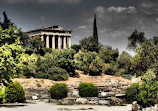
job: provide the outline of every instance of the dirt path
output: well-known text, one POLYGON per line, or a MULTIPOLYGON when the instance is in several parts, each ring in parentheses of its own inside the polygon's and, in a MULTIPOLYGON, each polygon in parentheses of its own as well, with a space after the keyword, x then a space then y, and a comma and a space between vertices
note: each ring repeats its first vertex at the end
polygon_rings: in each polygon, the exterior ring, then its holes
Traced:
POLYGON ((35 103, 24 104, 16 105, 8 105, 4 106, 6 105, 0 107, 0 111, 130 111, 131 109, 131 105, 123 106, 112 106, 110 107, 106 106, 90 105, 70 105, 72 106, 66 105, 67 106, 63 105, 56 105, 51 103, 37 102, 35 103))

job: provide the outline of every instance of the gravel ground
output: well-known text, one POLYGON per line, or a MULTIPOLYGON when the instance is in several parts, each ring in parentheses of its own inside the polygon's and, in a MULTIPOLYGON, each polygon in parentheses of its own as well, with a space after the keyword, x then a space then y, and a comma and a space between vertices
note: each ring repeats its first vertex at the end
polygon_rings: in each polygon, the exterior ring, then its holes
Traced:
POLYGON ((131 105, 123 106, 110 106, 112 107, 97 105, 56 105, 51 103, 37 102, 35 103, 19 104, 15 105, 17 104, 11 105, 12 104, 6 105, 1 105, 0 107, 0 111, 131 111, 131 105))

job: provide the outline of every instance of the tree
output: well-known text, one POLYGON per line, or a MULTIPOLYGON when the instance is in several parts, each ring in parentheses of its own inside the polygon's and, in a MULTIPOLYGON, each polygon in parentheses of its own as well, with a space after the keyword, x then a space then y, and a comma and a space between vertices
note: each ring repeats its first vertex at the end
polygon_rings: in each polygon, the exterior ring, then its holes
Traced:
POLYGON ((29 42, 31 46, 32 45, 33 50, 36 52, 38 52, 40 48, 43 48, 44 46, 44 41, 41 41, 41 37, 40 36, 36 36, 36 37, 29 39, 28 44, 29 42))
POLYGON ((140 44, 144 42, 146 38, 144 36, 144 32, 138 32, 136 29, 130 36, 129 38, 128 36, 128 48, 134 49, 139 46, 142 45, 140 44))
POLYGON ((158 62, 158 56, 157 58, 158 52, 158 46, 154 44, 153 40, 145 40, 141 45, 140 47, 136 48, 135 53, 136 51, 136 55, 131 59, 131 69, 132 73, 137 75, 138 76, 142 75, 149 69, 153 69, 157 67, 158 65, 157 60, 158 62))
POLYGON ((79 41, 82 49, 89 51, 91 51, 94 52, 92 51, 99 52, 99 50, 101 46, 102 45, 97 44, 94 38, 95 37, 87 37, 89 38, 85 38, 79 41))
POLYGON ((15 77, 16 77, 20 70, 21 69, 20 60, 21 54, 25 51, 21 48, 23 47, 20 44, 20 40, 19 42, 20 36, 17 36, 17 34, 13 32, 17 32, 18 30, 15 26, 13 27, 8 27, 10 28, 3 30, 0 26, 0 36, 1 40, 0 49, 0 82, 6 83, 5 80, 7 80, 7 82, 10 82, 10 78, 15 77), (6 39, 6 43, 5 41, 6 39), (13 40, 15 41, 12 41, 13 40))
POLYGON ((108 46, 106 47, 102 47, 99 51, 99 57, 106 63, 108 63, 115 62, 118 56, 119 56, 119 52, 118 49, 112 49, 112 47, 108 46))
POLYGON ((4 30, 1 26, 0 29, 0 47, 6 44, 9 44, 7 45, 12 44, 16 42, 19 42, 20 45, 19 39, 20 41, 20 36, 19 35, 20 31, 21 30, 16 27, 16 26, 13 26, 9 27, 10 28, 4 30))
POLYGON ((90 52, 86 52, 80 53, 80 52, 74 55, 76 65, 77 69, 84 71, 84 73, 88 73, 89 71, 89 66, 94 59, 96 58, 97 54, 96 52, 92 52, 88 51, 90 52))
POLYGON ((100 75, 101 75, 103 71, 102 72, 104 64, 102 58, 101 60, 99 56, 97 56, 91 63, 89 67, 89 75, 95 76, 100 75))
POLYGON ((75 44, 70 47, 73 49, 77 52, 82 48, 80 47, 82 46, 75 44))
POLYGON ((3 30, 7 29, 12 26, 13 26, 13 23, 9 20, 5 11, 3 13, 4 20, 1 22, 0 23, 0 24, 3 29, 3 30))
POLYGON ((97 45, 98 43, 98 34, 97 27, 96 14, 95 14, 94 18, 93 31, 93 36, 96 43, 97 45))
POLYGON ((125 51, 123 51, 119 57, 117 59, 118 68, 120 68, 125 69, 125 73, 128 73, 130 71, 131 63, 131 58, 132 58, 130 54, 125 51))

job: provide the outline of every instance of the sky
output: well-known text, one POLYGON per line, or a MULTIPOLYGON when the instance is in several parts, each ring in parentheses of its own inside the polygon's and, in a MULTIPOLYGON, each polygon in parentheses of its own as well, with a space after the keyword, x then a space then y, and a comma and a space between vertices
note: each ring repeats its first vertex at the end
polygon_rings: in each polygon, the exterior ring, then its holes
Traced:
POLYGON ((99 39, 100 43, 111 46, 114 48, 118 48, 120 52, 124 50, 128 51, 127 48, 128 38, 136 28, 139 32, 145 32, 145 37, 150 38, 154 36, 158 36, 158 0, 0 0, 0 16, 1 20, 3 19, 2 12, 6 11, 8 18, 20 28, 24 31, 28 31, 34 29, 44 27, 56 25, 60 25, 62 27, 67 30, 72 30, 72 44, 79 44, 79 40, 83 39, 85 37, 90 37, 93 33, 93 25, 94 15, 96 12, 97 18, 97 23, 99 39))

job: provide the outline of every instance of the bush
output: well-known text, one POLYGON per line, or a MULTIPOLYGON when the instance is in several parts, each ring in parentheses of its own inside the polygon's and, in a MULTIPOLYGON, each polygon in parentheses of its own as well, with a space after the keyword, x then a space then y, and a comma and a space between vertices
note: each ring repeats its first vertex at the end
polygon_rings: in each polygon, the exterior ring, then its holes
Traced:
POLYGON ((89 75, 95 76, 100 75, 101 75, 103 68, 104 63, 103 63, 102 59, 99 59, 101 58, 97 56, 96 59, 94 59, 91 63, 89 67, 89 75))
POLYGON ((0 104, 3 103, 3 98, 5 97, 5 93, 4 89, 0 86, 0 104))
POLYGON ((113 48, 109 46, 105 46, 101 48, 99 52, 99 57, 106 63, 108 63, 115 62, 118 56, 119 56, 119 52, 118 49, 111 49, 113 48))
POLYGON ((127 102, 132 103, 130 102, 137 101, 138 97, 139 89, 139 84, 137 83, 133 83, 130 87, 126 89, 125 94, 125 95, 127 102))
POLYGON ((21 86, 19 82, 13 82, 9 84, 8 85, 5 89, 6 97, 5 96, 6 102, 11 103, 20 102, 21 103, 26 101, 25 94, 23 87, 21 86))
POLYGON ((158 81, 156 79, 146 80, 149 79, 150 78, 147 78, 147 79, 143 80, 143 84, 139 86, 139 91, 138 100, 137 100, 139 105, 142 107, 149 107, 154 106, 157 102, 158 104, 158 81))
POLYGON ((97 87, 95 86, 91 83, 80 83, 78 88, 79 92, 79 95, 82 97, 98 97, 98 92, 99 94, 97 87))
POLYGON ((66 85, 67 84, 61 83, 58 84, 58 83, 54 85, 50 88, 50 90, 51 98, 54 99, 58 99, 56 100, 62 99, 67 97, 68 89, 66 85))
POLYGON ((68 75, 67 71, 61 68, 57 67, 53 67, 49 69, 48 70, 48 74, 50 75, 50 79, 53 80, 58 81, 63 80, 67 80, 68 79, 68 75))
POLYGON ((96 58, 97 54, 96 52, 89 52, 91 51, 88 52, 78 53, 74 55, 75 60, 77 69, 80 70, 84 71, 84 73, 88 73, 89 71, 89 66, 94 59, 96 58))
POLYGON ((42 78, 49 79, 57 81, 66 80, 68 79, 68 75, 67 71, 61 68, 57 67, 53 67, 55 66, 51 67, 50 67, 47 72, 43 73, 44 72, 40 72, 37 74, 36 75, 37 78, 42 78))
POLYGON ((75 44, 70 47, 73 49, 77 52, 82 48, 80 47, 82 46, 75 44))

